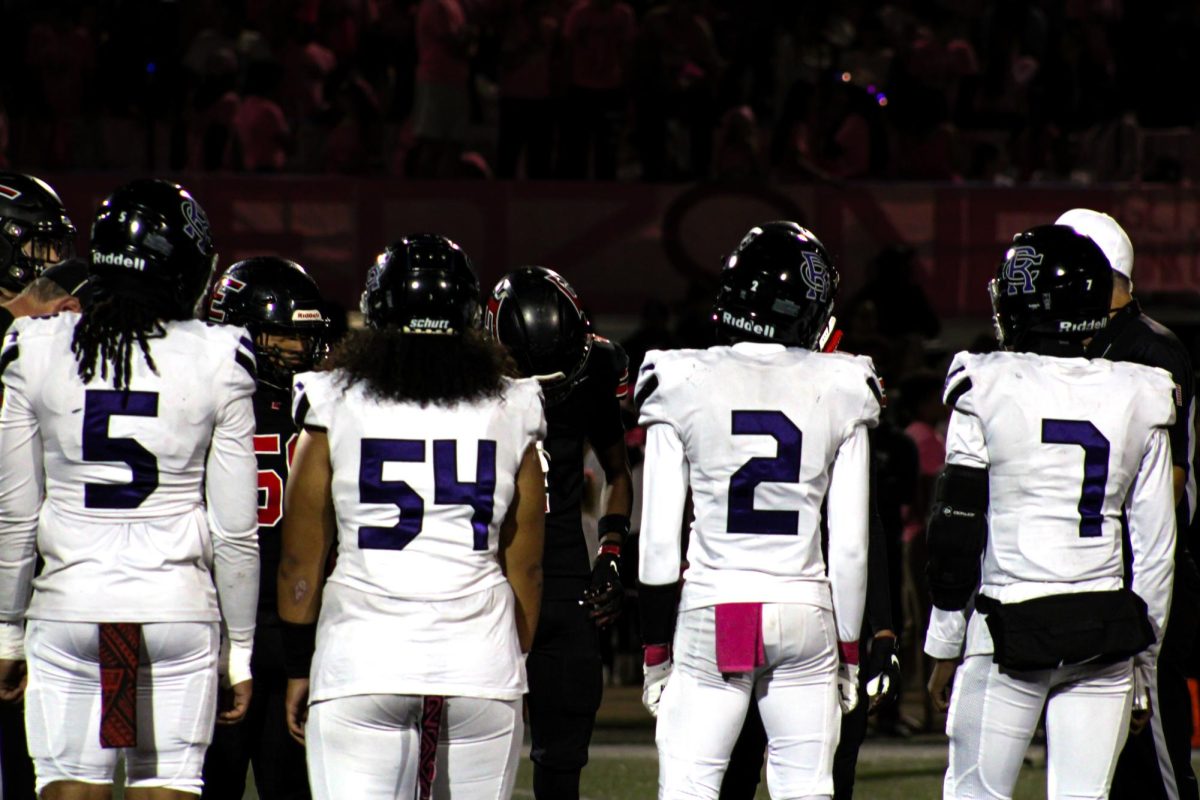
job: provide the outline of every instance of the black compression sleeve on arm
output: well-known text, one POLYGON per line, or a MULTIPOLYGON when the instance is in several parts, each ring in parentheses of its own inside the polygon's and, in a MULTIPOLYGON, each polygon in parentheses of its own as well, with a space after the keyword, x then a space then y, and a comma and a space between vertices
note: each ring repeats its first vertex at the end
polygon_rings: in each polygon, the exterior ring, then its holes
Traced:
POLYGON ((982 557, 987 541, 987 515, 989 495, 988 473, 986 469, 947 465, 937 478, 928 526, 928 558, 927 571, 933 603, 938 608, 950 611, 963 610, 979 583, 982 557))
POLYGON ((891 596, 887 539, 877 501, 877 472, 875 462, 872 457, 869 481, 869 530, 868 553, 868 577, 866 603, 866 618, 871 634, 883 630, 894 630, 891 615, 891 596))
POLYGON ((672 641, 678 598, 678 585, 654 586, 642 584, 639 587, 638 604, 644 645, 653 645, 668 644, 672 641))

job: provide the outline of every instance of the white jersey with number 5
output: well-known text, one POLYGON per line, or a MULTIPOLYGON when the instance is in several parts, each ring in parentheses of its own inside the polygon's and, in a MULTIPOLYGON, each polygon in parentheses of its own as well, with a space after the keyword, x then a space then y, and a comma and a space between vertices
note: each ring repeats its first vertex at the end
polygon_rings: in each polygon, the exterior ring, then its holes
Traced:
POLYGON ((525 691, 525 675, 517 641, 512 596, 497 559, 499 531, 514 495, 517 472, 527 448, 545 436, 545 424, 539 385, 531 379, 508 381, 500 397, 447 405, 400 403, 369 397, 362 384, 346 386, 341 371, 297 375, 292 402, 297 425, 327 434, 333 473, 332 490, 338 533, 337 564, 324 590, 313 669, 312 701, 359 694, 435 694, 514 699, 525 691))
POLYGON ((0 556, 0 620, 14 624, 21 619, 34 566, 33 535, 45 566, 35 580, 29 618, 81 622, 217 622, 219 596, 226 620, 239 641, 252 637, 258 581, 256 465, 253 449, 254 346, 242 329, 189 320, 164 322, 164 335, 147 337, 156 369, 149 367, 139 346, 133 346, 129 392, 112 388, 111 375, 83 384, 71 346, 78 314, 64 313, 53 317, 17 320, 7 334, 0 360, 4 390, 0 427, 0 529, 5 555, 0 556))
POLYGON ((867 533, 869 454, 866 430, 877 424, 882 393, 869 359, 842 354, 827 354, 769 344, 741 343, 704 350, 652 351, 647 354, 636 385, 641 424, 648 426, 647 485, 641 531, 641 580, 652 585, 672 584, 679 576, 679 544, 684 494, 690 483, 695 512, 680 610, 737 602, 806 603, 835 611, 841 641, 857 641, 863 613, 867 533), (821 551, 822 504, 828 499, 829 569, 821 551))
MULTIPOLYGON (((1168 430, 1175 416, 1174 383, 1167 371, 1137 364, 1003 352, 984 355, 957 354, 947 376, 945 401, 953 410, 947 434, 947 463, 989 470, 988 539, 982 569, 981 592, 1004 603, 1069 592, 1114 590, 1123 586, 1122 519, 1126 518, 1133 552, 1132 588, 1147 604, 1150 618, 1160 632, 1165 624, 1173 572, 1175 523, 1168 430)), ((965 619, 961 612, 934 612, 926 649, 938 658, 956 657, 963 642, 965 619)), ((977 625, 965 654, 992 652, 985 625, 977 625)))

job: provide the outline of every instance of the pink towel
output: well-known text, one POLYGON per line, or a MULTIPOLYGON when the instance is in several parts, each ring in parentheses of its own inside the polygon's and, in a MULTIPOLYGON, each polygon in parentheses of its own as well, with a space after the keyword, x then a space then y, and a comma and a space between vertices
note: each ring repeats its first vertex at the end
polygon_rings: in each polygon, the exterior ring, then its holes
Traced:
POLYGON ((724 673, 747 672, 765 664, 765 657, 762 633, 762 603, 731 603, 717 605, 715 609, 716 623, 716 654, 718 669, 724 673))

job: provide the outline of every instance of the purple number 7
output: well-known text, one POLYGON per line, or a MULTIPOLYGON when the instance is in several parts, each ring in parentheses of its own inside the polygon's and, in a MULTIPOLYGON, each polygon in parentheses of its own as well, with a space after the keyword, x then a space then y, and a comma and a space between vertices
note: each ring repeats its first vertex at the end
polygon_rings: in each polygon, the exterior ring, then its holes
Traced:
POLYGON ((1098 537, 1102 535, 1103 508, 1107 482, 1110 441, 1089 421, 1044 419, 1042 423, 1042 443, 1078 445, 1084 452, 1084 473, 1078 510, 1080 515, 1079 533, 1080 537, 1098 537))

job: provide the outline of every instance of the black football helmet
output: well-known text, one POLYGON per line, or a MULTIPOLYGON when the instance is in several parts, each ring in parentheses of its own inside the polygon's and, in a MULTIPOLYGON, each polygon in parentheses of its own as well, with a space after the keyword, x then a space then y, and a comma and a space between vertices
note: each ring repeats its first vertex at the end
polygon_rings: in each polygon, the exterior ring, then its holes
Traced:
POLYGON ((832 329, 834 302, 840 281, 840 274, 821 242, 812 232, 791 221, 776 221, 752 228, 726 260, 719 277, 719 288, 712 316, 720 338, 728 342, 747 341, 770 342, 819 350, 832 329))
POLYGON ((360 306, 368 324, 377 328, 393 326, 408 334, 460 335, 479 324, 480 287, 470 259, 458 245, 446 237, 433 234, 413 234, 393 243, 378 256, 369 271, 360 306))
POLYGON ((1068 226, 1042 225, 1017 234, 989 286, 998 340, 1004 349, 1039 351, 1038 340, 1075 344, 1093 336, 1107 325, 1112 291, 1112 270, 1106 257, 1093 240, 1068 226))
POLYGON ((563 400, 582 379, 593 344, 592 326, 576 292, 560 274, 544 267, 526 266, 508 273, 495 285, 485 313, 485 328, 493 338, 508 349, 522 375, 535 378, 541 383, 547 404, 552 405, 563 400))
POLYGON ((208 299, 207 316, 210 321, 245 327, 254 338, 259 382, 280 390, 290 390, 293 376, 314 367, 325 353, 329 324, 324 311, 323 299, 315 282, 298 263, 278 257, 267 256, 247 259, 233 264, 218 278, 208 299), (282 349, 277 343, 267 344, 270 336, 295 337, 304 345, 301 350, 282 349))
POLYGON ((77 230, 69 218, 59 197, 50 186, 36 177, 12 172, 0 172, 0 287, 11 292, 19 292, 43 272, 47 266, 74 256, 74 238, 77 230))
POLYGON ((173 300, 177 306, 167 311, 180 317, 192 316, 209 281, 216 257, 205 212, 188 191, 178 184, 159 179, 139 179, 120 187, 104 200, 96 214, 92 227, 90 263, 93 275, 97 278, 97 288, 103 292, 106 282, 121 280, 144 282, 159 294, 173 300))

